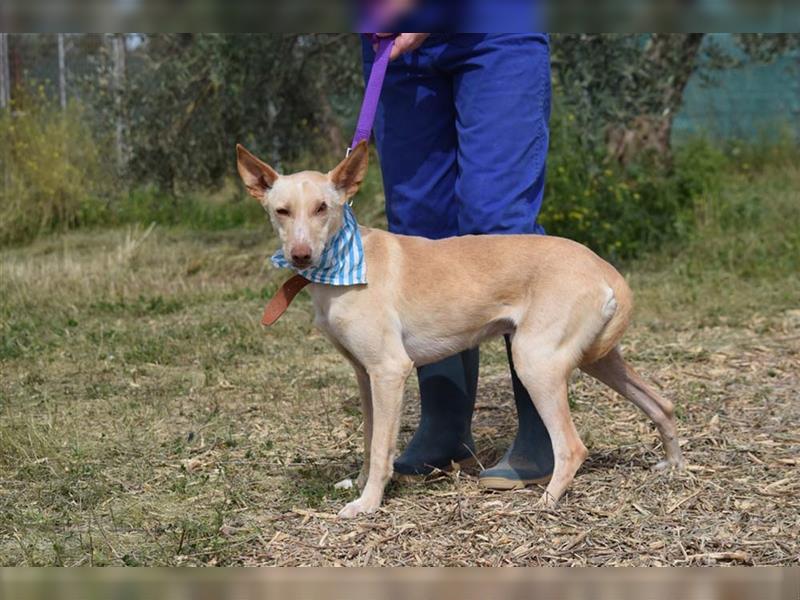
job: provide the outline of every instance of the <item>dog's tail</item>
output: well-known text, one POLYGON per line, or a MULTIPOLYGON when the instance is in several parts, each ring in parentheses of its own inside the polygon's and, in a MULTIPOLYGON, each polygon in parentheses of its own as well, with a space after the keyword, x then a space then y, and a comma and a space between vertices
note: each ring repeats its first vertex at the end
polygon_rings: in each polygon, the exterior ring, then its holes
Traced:
POLYGON ((580 364, 585 365, 593 363, 608 354, 618 343, 630 323, 633 309, 633 295, 625 279, 610 265, 604 264, 608 272, 605 277, 607 288, 606 296, 601 309, 607 320, 595 339, 586 350, 580 364))

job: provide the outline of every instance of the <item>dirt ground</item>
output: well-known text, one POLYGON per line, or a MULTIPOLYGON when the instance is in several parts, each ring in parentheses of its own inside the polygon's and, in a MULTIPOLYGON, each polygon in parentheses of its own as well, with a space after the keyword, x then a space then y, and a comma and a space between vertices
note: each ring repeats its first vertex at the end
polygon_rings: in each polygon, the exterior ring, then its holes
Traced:
MULTIPOLYGON (((684 473, 657 473, 649 469, 662 455, 653 427, 630 404, 587 377, 578 377, 572 387, 575 419, 591 453, 565 500, 554 511, 532 508, 542 488, 492 494, 478 489, 475 471, 441 476, 436 481, 410 488, 393 487, 379 516, 343 523, 332 517, 339 503, 323 502, 315 511, 296 508, 274 518, 275 533, 243 561, 248 564, 437 565, 700 565, 726 563, 757 565, 797 563, 800 553, 796 532, 800 526, 800 479, 797 468, 800 444, 797 427, 800 410, 797 402, 799 337, 796 333, 767 338, 742 329, 712 328, 700 332, 663 334, 656 346, 652 336, 638 330, 629 340, 628 352, 644 372, 679 404, 682 444, 689 466, 684 473)), ((474 425, 481 463, 489 465, 499 456, 514 433, 513 405, 509 398, 510 379, 499 367, 482 377, 474 425)), ((407 396, 404 435, 410 437, 417 415, 413 389, 407 396)))
MULTIPOLYGON (((443 475, 420 485, 391 484, 380 512, 351 521, 337 521, 335 513, 355 492, 333 489, 334 482, 356 475, 362 453, 358 393, 349 367, 312 327, 309 301, 302 297, 275 327, 265 332, 258 325, 261 308, 280 277, 263 265, 271 246, 261 230, 199 235, 186 232, 132 230, 75 234, 2 253, 3 321, 0 372, 0 563, 7 565, 710 565, 791 565, 800 560, 800 477, 797 464, 800 453, 800 323, 795 282, 730 282, 714 277, 691 285, 656 272, 630 274, 639 302, 636 322, 623 344, 627 358, 677 405, 680 436, 689 467, 683 472, 651 472, 662 453, 654 428, 636 408, 586 377, 576 377, 571 389, 574 419, 591 454, 560 506, 551 510, 533 507, 541 488, 495 494, 478 489, 475 471, 443 475)), ((487 466, 500 456, 515 432, 511 387, 501 343, 485 344, 474 428, 480 462, 487 466)), ((400 443, 411 437, 418 414, 415 381, 409 381, 400 443)))

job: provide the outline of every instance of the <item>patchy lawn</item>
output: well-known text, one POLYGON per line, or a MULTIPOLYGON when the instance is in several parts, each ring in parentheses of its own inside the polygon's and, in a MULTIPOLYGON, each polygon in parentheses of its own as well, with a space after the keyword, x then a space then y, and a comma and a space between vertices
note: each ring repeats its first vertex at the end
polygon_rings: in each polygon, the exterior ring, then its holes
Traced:
MULTIPOLYGON (((381 512, 352 521, 336 521, 335 512, 356 494, 333 489, 334 482, 357 473, 362 450, 358 393, 349 367, 311 325, 311 306, 305 293, 277 325, 266 331, 259 326, 260 312, 282 276, 264 263, 272 247, 266 231, 245 230, 211 234, 140 228, 52 237, 0 255, 0 562, 5 565, 610 565, 795 564, 799 561, 800 497, 800 402, 800 287, 797 276, 747 279, 714 271, 689 273, 662 264, 636 267, 630 278, 639 300, 637 321, 623 343, 627 357, 678 406, 679 429, 689 467, 684 473, 649 471, 662 454, 657 435, 645 416, 601 385, 577 375, 571 393, 575 420, 591 454, 562 503, 554 510, 532 508, 542 489, 493 494, 478 489, 475 471, 441 476, 421 485, 391 485, 381 512)), ((491 342, 482 347, 482 370, 474 428, 481 462, 490 465, 513 439, 515 424, 510 384, 501 343, 491 342)), ((401 444, 411 436, 418 413, 413 380, 409 382, 401 444)))

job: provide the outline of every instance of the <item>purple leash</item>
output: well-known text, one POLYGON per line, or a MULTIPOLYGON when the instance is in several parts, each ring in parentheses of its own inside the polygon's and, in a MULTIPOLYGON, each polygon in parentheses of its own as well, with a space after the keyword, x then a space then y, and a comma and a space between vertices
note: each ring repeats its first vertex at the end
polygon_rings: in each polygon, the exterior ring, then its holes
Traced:
POLYGON ((378 46, 365 91, 352 143, 347 150, 347 155, 362 140, 369 140, 374 122, 381 91, 392 48, 395 40, 391 37, 381 38, 373 37, 373 40, 377 40, 378 46))

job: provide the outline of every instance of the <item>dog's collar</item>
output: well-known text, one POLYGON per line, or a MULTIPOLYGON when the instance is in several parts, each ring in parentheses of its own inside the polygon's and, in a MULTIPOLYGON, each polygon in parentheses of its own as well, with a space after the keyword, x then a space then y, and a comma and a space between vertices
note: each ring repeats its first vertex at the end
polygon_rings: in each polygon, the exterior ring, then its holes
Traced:
POLYGON ((286 258, 282 250, 277 251, 272 257, 272 263, 279 268, 288 268, 312 282, 329 285, 340 286, 367 284, 366 264, 359 227, 351 208, 345 204, 343 208, 344 216, 342 227, 327 244, 322 253, 318 266, 307 269, 296 269, 286 258))
POLYGON ((270 300, 265 308, 261 321, 262 325, 267 326, 274 324, 287 309, 296 295, 311 282, 307 279, 300 275, 294 275, 284 283, 270 300))

